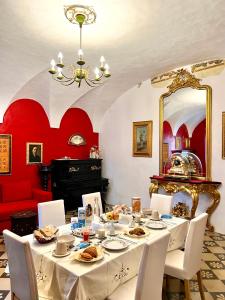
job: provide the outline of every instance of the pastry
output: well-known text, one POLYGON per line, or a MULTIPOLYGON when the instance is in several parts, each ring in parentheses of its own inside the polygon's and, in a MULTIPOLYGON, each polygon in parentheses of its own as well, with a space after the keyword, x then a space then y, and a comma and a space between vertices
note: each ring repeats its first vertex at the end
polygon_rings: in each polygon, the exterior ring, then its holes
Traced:
POLYGON ((94 258, 96 258, 98 255, 96 247, 92 246, 87 248, 82 252, 84 253, 88 253, 89 254, 94 258))
POLYGON ((81 259, 88 261, 92 260, 93 258, 89 253, 83 252, 81 253, 80 254, 81 259))
POLYGON ((141 228, 137 227, 138 228, 134 228, 134 229, 129 231, 130 234, 137 235, 138 236, 145 235, 145 231, 141 228))

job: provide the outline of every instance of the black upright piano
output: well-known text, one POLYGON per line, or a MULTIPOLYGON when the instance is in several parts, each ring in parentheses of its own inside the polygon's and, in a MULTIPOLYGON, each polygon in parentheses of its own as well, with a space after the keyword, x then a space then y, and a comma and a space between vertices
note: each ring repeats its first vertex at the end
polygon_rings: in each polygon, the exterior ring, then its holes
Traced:
POLYGON ((107 191, 108 183, 108 178, 101 178, 101 171, 102 159, 89 159, 85 160, 71 159, 58 159, 52 160, 51 169, 51 181, 52 187, 53 199, 64 199, 65 209, 68 210, 74 210, 81 206, 82 206, 82 194, 86 194, 94 192, 101 192, 102 203, 104 210, 105 202, 105 195, 107 191))

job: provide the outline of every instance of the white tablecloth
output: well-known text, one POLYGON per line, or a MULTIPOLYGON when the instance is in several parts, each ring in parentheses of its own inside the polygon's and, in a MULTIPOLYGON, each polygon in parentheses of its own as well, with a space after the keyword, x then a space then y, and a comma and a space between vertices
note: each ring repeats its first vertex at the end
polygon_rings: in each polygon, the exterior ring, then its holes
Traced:
MULTIPOLYGON (((61 258, 52 257, 52 250, 56 247, 54 242, 43 245, 34 240, 33 235, 23 237, 29 240, 31 247, 37 276, 38 286, 40 296, 49 299, 59 300, 63 299, 72 300, 99 300, 104 299, 109 295, 120 285, 137 274, 145 239, 150 240, 153 236, 161 234, 165 230, 150 230, 150 235, 145 238, 138 239, 125 237, 135 242, 129 245, 128 249, 118 252, 110 252, 110 254, 104 254, 104 259, 93 263, 83 263, 73 259, 74 251, 68 256, 61 258)), ((164 221, 167 223, 167 229, 171 234, 168 251, 182 246, 186 236, 188 221, 176 218, 164 221)), ((121 224, 115 224, 116 231, 121 232, 127 227, 121 224)), ((65 225, 59 229, 64 232, 69 231, 71 225, 65 225)), ((75 243, 79 243, 80 239, 77 237, 75 243)))

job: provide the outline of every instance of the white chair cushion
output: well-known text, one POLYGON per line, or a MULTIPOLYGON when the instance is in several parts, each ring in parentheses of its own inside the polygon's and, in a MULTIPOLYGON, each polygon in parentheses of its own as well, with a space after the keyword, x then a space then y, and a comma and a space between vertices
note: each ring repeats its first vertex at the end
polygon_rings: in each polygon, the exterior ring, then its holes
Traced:
POLYGON ((174 250, 167 253, 165 265, 165 274, 172 276, 177 278, 184 279, 183 276, 184 271, 183 269, 184 255, 184 251, 178 250, 174 250))
POLYGON ((126 282, 122 285, 117 288, 107 299, 108 300, 130 300, 134 299, 136 286, 137 282, 137 276, 134 277, 126 282))

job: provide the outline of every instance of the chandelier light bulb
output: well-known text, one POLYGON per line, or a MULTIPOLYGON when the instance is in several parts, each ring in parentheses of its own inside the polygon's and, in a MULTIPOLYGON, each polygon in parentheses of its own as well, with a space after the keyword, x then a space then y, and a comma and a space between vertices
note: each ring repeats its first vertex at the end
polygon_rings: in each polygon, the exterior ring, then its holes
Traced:
POLYGON ((84 54, 82 49, 79 49, 78 52, 79 59, 82 60, 83 58, 83 56, 84 54))
POLYGON ((101 55, 100 60, 101 65, 99 66, 104 67, 105 59, 103 55, 102 57, 101 55))
POLYGON ((54 59, 52 59, 50 63, 52 69, 55 69, 56 64, 54 59))
POLYGON ((98 80, 99 80, 100 76, 100 72, 99 68, 96 67, 94 71, 95 75, 95 79, 98 80))
POLYGON ((57 77, 59 80, 63 79, 62 70, 62 68, 58 67, 57 70, 57 77))
POLYGON ((62 64, 63 55, 62 52, 59 52, 58 55, 59 63, 62 64))

